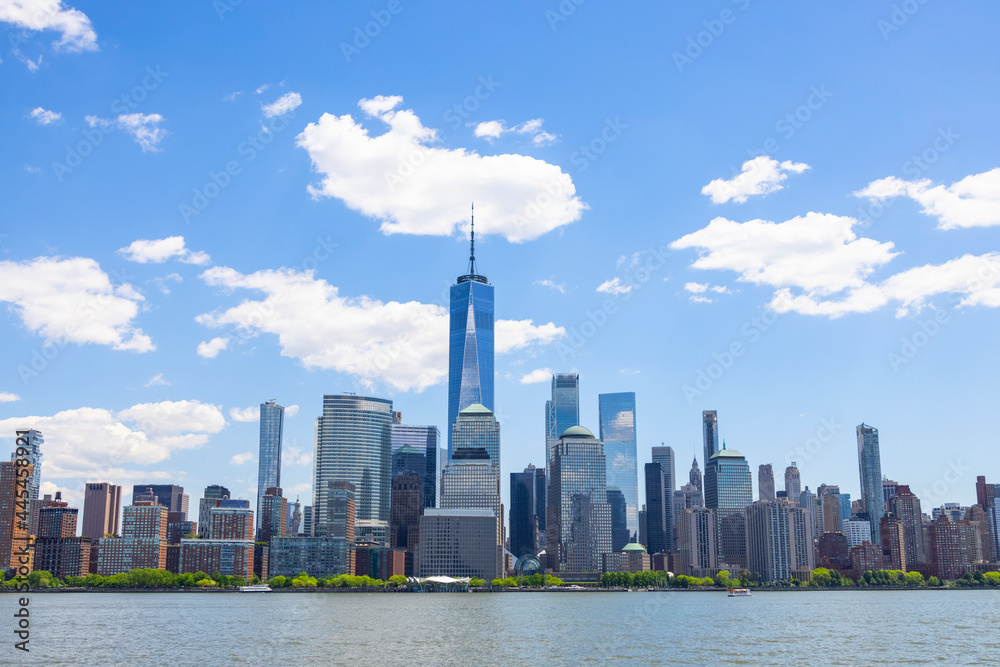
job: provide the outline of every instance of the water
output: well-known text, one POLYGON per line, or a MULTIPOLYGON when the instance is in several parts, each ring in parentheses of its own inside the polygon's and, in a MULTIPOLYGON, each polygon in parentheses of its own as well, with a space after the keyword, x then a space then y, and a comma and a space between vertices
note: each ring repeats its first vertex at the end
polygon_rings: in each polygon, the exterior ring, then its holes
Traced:
MULTIPOLYGON (((1000 662, 1000 591, 849 591, 757 592, 750 598, 729 598, 723 593, 666 592, 662 593, 350 594, 245 594, 151 593, 31 594, 31 654, 13 650, 12 617, 4 610, 0 663, 67 665, 87 664, 172 665, 469 664, 573 664, 611 660, 624 663, 793 664, 834 665, 1000 662)), ((14 612, 15 596, 3 595, 0 607, 14 612)))

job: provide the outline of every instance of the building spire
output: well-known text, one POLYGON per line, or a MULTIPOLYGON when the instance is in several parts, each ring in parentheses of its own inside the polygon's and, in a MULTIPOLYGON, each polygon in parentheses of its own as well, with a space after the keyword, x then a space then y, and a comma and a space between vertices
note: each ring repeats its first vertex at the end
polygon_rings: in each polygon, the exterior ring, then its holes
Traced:
POLYGON ((470 239, 470 254, 468 274, 471 275, 477 275, 477 268, 475 263, 474 248, 474 201, 471 208, 470 239))

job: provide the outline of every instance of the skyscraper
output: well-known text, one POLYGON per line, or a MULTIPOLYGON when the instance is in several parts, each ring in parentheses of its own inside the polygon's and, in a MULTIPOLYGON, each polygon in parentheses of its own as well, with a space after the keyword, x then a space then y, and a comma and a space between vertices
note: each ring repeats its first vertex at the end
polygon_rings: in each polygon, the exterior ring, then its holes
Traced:
POLYGON ((861 497, 863 507, 869 518, 872 544, 880 544, 879 525, 880 519, 885 515, 878 433, 877 429, 863 423, 857 426, 857 436, 861 497))
POLYGON ((441 509, 490 509, 502 522, 503 518, 500 491, 499 470, 492 465, 487 452, 484 448, 464 447, 456 447, 453 453, 452 461, 445 467, 442 477, 442 490, 441 509))
POLYGON ((902 523, 905 549, 907 561, 911 566, 918 564, 927 564, 928 562, 925 550, 921 505, 918 497, 912 493, 908 485, 898 485, 894 495, 889 501, 888 507, 893 516, 902 523))
POLYGON ((620 551, 630 542, 631 534, 628 530, 626 516, 626 502, 622 491, 616 487, 609 486, 607 489, 607 502, 611 510, 611 538, 612 550, 616 552, 620 551))
POLYGON ((703 442, 704 452, 703 461, 706 466, 706 471, 712 455, 719 450, 719 438, 717 414, 717 410, 706 410, 702 412, 703 420, 703 442))
MULTIPOLYGON (((24 467, 18 467, 15 462, 0 462, 0 570, 15 569, 24 563, 19 562, 22 554, 29 553, 29 521, 20 496, 24 491, 24 486, 18 483, 24 478, 17 473, 24 467)), ((29 472, 32 464, 28 463, 29 472)))
POLYGON ((801 478, 799 470, 794 460, 785 470, 785 489, 787 499, 793 504, 798 502, 798 498, 801 491, 801 478))
POLYGON ((689 472, 689 485, 694 486, 699 492, 703 492, 703 482, 702 473, 698 466, 697 457, 693 458, 692 466, 689 472))
POLYGON ((151 490, 153 495, 158 499, 157 503, 167 508, 169 512, 183 512, 186 517, 187 511, 186 495, 183 492, 183 486, 164 484, 135 484, 133 487, 133 505, 137 503, 137 498, 146 494, 147 490, 151 490))
POLYGON ((262 528, 263 520, 262 501, 267 489, 281 487, 281 459, 284 407, 279 405, 273 400, 260 404, 259 419, 259 465, 257 486, 259 491, 256 505, 258 529, 262 528))
POLYGON ((611 553, 611 511, 607 500, 606 464, 602 442, 583 426, 574 426, 563 432, 552 452, 552 466, 549 470, 550 480, 547 510, 547 557, 549 566, 555 571, 598 572, 602 565, 602 554, 611 553))
POLYGON ((391 442, 393 453, 403 447, 422 451, 425 468, 421 471, 415 471, 420 478, 423 485, 422 495, 424 507, 436 507, 440 497, 440 478, 443 465, 441 454, 440 442, 441 438, 439 430, 436 426, 402 424, 400 415, 400 423, 393 423, 391 427, 391 442))
POLYGON ((767 501, 768 500, 775 500, 775 482, 773 472, 772 464, 760 464, 758 474, 758 480, 759 500, 767 501))
POLYGON ((356 487, 356 529, 359 537, 371 533, 377 541, 387 541, 390 515, 391 481, 391 426, 392 400, 348 394, 323 395, 323 414, 317 418, 314 466, 313 500, 311 514, 307 513, 305 519, 306 533, 310 528, 314 535, 323 535, 327 525, 329 481, 348 481, 356 487))
POLYGON ((287 501, 282 494, 282 489, 277 487, 271 487, 265 490, 265 494, 260 501, 260 507, 261 517, 259 521, 258 541, 271 543, 272 538, 286 535, 287 501))
POLYGON ((458 277, 450 292, 449 374, 448 433, 448 456, 452 456, 452 425, 460 411, 474 403, 480 403, 492 412, 494 404, 494 289, 485 276, 479 275, 474 254, 474 225, 470 234, 470 257, 466 274, 458 277))
POLYGON ((460 411, 452 425, 452 442, 451 459, 454 459, 457 450, 463 448, 483 448, 489 456, 490 463, 495 467, 498 477, 500 473, 500 425, 491 411, 483 405, 477 402, 466 407, 460 411))
POLYGON ((199 534, 205 537, 209 535, 210 521, 210 510, 214 507, 219 507, 222 499, 230 499, 230 492, 226 487, 219 485, 210 485, 205 488, 202 497, 199 502, 198 529, 199 534))
POLYGON ((16 446, 28 450, 26 455, 18 457, 17 452, 12 453, 11 461, 15 462, 18 458, 25 458, 33 467, 33 474, 28 478, 27 489, 28 493, 27 500, 38 500, 41 477, 41 466, 43 455, 41 451, 41 445, 45 443, 41 432, 34 429, 16 430, 16 446))
POLYGON ((119 520, 121 508, 121 499, 122 487, 108 482, 91 482, 86 484, 85 491, 83 518, 81 536, 90 538, 92 544, 96 545, 105 534, 119 535, 119 520))
POLYGON ((673 449, 668 446, 652 446, 652 462, 660 464, 663 473, 664 485, 664 523, 665 527, 664 542, 664 551, 668 553, 674 552, 674 527, 676 519, 673 509, 673 497, 676 486, 675 479, 675 461, 673 449))
POLYGON ((526 555, 534 556, 539 553, 539 531, 538 520, 539 514, 544 515, 544 495, 539 496, 537 480, 539 471, 544 477, 544 472, 530 465, 522 472, 510 473, 510 510, 509 525, 510 551, 516 559, 526 555))
POLYGON ((551 465, 551 450, 566 429, 579 424, 579 375, 571 373, 559 373, 553 375, 551 385, 551 399, 546 402, 545 410, 547 466, 551 465))
POLYGON ((646 528, 645 532, 647 541, 646 548, 650 554, 665 552, 668 548, 666 535, 667 527, 666 519, 667 513, 666 506, 673 501, 667 495, 664 470, 659 462, 655 461, 644 465, 646 502, 645 506, 646 528))
MULTIPOLYGON (((624 497, 626 526, 629 533, 629 541, 637 538, 638 528, 638 482, 637 459, 636 418, 635 392, 599 394, 599 436, 604 445, 604 449, 607 462, 607 482, 609 486, 618 488, 624 497)), ((622 547, 615 547, 616 552, 622 547)))
POLYGON ((727 449, 723 442, 723 448, 712 455, 706 466, 704 495, 706 507, 716 510, 716 518, 719 534, 717 543, 719 550, 719 562, 731 566, 747 566, 744 508, 752 504, 752 483, 750 470, 745 458, 739 451, 727 449))

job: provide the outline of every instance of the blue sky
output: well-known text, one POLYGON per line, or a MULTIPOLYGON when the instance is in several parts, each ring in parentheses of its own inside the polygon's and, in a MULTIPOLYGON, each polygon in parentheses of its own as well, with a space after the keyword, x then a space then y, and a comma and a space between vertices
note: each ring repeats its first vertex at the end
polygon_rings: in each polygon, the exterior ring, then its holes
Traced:
POLYGON ((946 501, 973 503, 975 475, 1000 476, 995 446, 1000 203, 996 5, 922 2, 772 7, 750 0, 683 7, 591 2, 421 3, 391 2, 270 6, 222 0, 168 8, 34 0, 0 4, 3 215, 0 229, 1 430, 35 426, 46 434, 45 487, 80 502, 85 480, 180 482, 193 497, 214 482, 250 499, 256 486, 257 421, 252 408, 273 397, 286 406, 284 488, 309 502, 314 421, 324 393, 354 391, 392 398, 407 423, 446 424, 445 289, 465 269, 468 204, 476 201, 478 267, 497 288, 496 410, 502 423, 504 473, 542 462, 549 370, 581 373, 582 423, 596 430, 598 392, 636 391, 640 465, 661 441, 676 448, 681 478, 701 445, 700 412, 716 408, 723 438, 756 465, 799 463, 804 485, 835 484, 858 497, 855 426, 863 421, 880 429, 883 472, 921 494, 926 509, 946 501))

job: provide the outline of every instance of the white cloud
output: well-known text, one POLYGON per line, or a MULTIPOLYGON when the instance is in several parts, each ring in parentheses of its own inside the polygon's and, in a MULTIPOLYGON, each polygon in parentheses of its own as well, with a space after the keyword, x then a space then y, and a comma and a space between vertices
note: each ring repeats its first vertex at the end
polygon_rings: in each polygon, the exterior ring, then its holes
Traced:
POLYGON ((279 98, 271 104, 262 106, 265 116, 269 118, 286 114, 293 111, 303 103, 299 93, 289 92, 279 98))
POLYGON ((911 311, 919 312, 925 306, 928 298, 938 294, 950 294, 963 295, 958 306, 971 306, 1000 307, 1000 252, 991 252, 978 256, 968 254, 940 265, 928 265, 912 268, 892 276, 882 283, 881 289, 887 297, 902 302, 896 314, 904 317, 911 311))
POLYGON ((597 292, 605 293, 615 295, 628 294, 632 289, 632 285, 626 285, 619 277, 615 277, 604 282, 596 288, 597 292))
POLYGON ((689 282, 684 285, 685 290, 694 294, 703 294, 708 288, 709 286, 706 282, 705 284, 693 282, 689 282))
POLYGON ((691 301, 697 303, 714 303, 714 299, 705 296, 699 295, 692 295, 690 298, 691 301))
POLYGON ((242 91, 235 91, 223 97, 223 101, 229 101, 231 102, 236 100, 238 96, 242 94, 242 91))
MULTIPOLYGON (((244 335, 277 334, 282 356, 298 358, 306 368, 333 369, 354 376, 366 388, 380 381, 402 391, 420 391, 443 381, 447 374, 447 346, 448 312, 441 306, 416 302, 383 302, 366 297, 341 297, 338 288, 308 272, 298 273, 290 269, 266 270, 246 275, 227 267, 213 267, 200 276, 207 284, 232 290, 247 289, 262 292, 265 296, 259 300, 244 299, 240 304, 226 310, 199 315, 195 320, 208 327, 233 326, 244 335)), ((566 334, 565 330, 550 323, 537 326, 530 320, 497 320, 495 324, 495 352, 501 354, 533 345, 549 343, 566 334)))
POLYGON ((500 137, 505 134, 514 133, 531 136, 532 143, 538 146, 543 146, 555 142, 558 137, 542 129, 543 119, 533 119, 512 127, 508 128, 504 120, 493 120, 481 122, 475 126, 474 135, 479 138, 484 138, 491 141, 500 137))
POLYGON ((548 279, 543 279, 545 280, 535 281, 533 284, 541 286, 548 287, 557 291, 561 293, 565 293, 565 283, 556 283, 552 280, 548 279))
POLYGON ((144 298, 128 283, 114 284, 93 259, 81 258, 41 257, 21 262, 0 261, 0 301, 11 303, 27 329, 53 342, 93 343, 112 346, 116 350, 147 352, 155 349, 151 339, 132 323, 144 298))
POLYGON ((307 466, 312 464, 313 458, 312 452, 303 451, 293 446, 285 446, 282 451, 282 463, 285 465, 300 465, 307 466))
POLYGON ((158 126, 164 119, 160 114, 148 114, 134 113, 132 114, 122 114, 114 119, 105 119, 94 116, 86 116, 85 120, 91 127, 102 126, 100 127, 122 129, 129 133, 140 146, 144 152, 157 152, 160 141, 166 136, 166 130, 158 126))
POLYGON ((41 107, 37 107, 30 112, 29 116, 39 125, 49 125, 60 121, 62 117, 60 113, 48 110, 41 107))
POLYGON ((0 20, 28 30, 37 31, 53 30, 61 33, 61 39, 52 44, 56 51, 63 50, 68 52, 93 51, 99 50, 96 41, 97 37, 89 18, 82 12, 74 8, 65 6, 60 0, 8 0, 0 3, 0 20))
POLYGON ((725 286, 712 285, 708 283, 686 282, 683 288, 691 294, 690 301, 698 303, 714 303, 715 300, 704 294, 709 291, 721 294, 731 294, 732 292, 725 286))
POLYGON ((16 394, 8 392, 0 392, 0 403, 14 402, 22 399, 16 394))
POLYGON ((321 185, 308 187, 314 197, 332 197, 368 217, 380 219, 383 233, 451 235, 468 221, 468 201, 474 200, 479 216, 477 231, 484 235, 500 234, 512 242, 528 241, 577 220, 587 207, 577 196, 572 179, 557 166, 521 154, 484 155, 462 148, 451 149, 433 145, 438 139, 437 130, 424 127, 412 110, 397 109, 403 98, 380 96, 358 102, 363 112, 387 124, 390 130, 374 138, 350 116, 323 115, 317 123, 310 123, 297 138, 298 144, 308 151, 314 168, 322 177, 321 185))
POLYGON ((15 56, 16 59, 25 64, 29 72, 34 73, 38 71, 43 59, 43 55, 38 55, 37 60, 33 60, 29 57, 25 55, 18 49, 11 49, 11 54, 15 56))
POLYGON ((553 374, 552 368, 540 368, 523 375, 520 379, 520 384, 533 384, 537 383, 550 382, 553 374))
POLYGON ((41 172, 41 168, 32 166, 27 164, 26 164, 24 168, 27 172, 35 174, 40 174, 41 172))
POLYGON ((259 95, 270 88, 270 84, 262 84, 262 85, 258 87, 255 91, 255 93, 259 95))
POLYGON ((158 373, 149 379, 143 386, 148 388, 154 386, 169 386, 170 382, 164 379, 164 373, 158 373))
POLYGON ((248 452, 240 453, 233 456, 230 460, 230 464, 235 465, 242 465, 246 463, 254 460, 254 454, 249 451, 248 452))
POLYGON ((147 465, 161 463, 178 451, 200 448, 209 441, 209 435, 221 431, 226 423, 219 408, 215 405, 186 400, 139 404, 116 413, 109 409, 85 407, 62 411, 50 416, 27 416, 0 420, 0 432, 13 432, 18 429, 35 428, 45 434, 45 478, 69 478, 112 479, 118 484, 123 478, 162 477, 167 473, 122 469, 122 464, 147 465))
POLYGON ((231 408, 229 411, 230 418, 239 422, 255 422, 259 420, 259 405, 246 408, 231 408))
POLYGON ((788 161, 780 162, 765 155, 749 160, 743 164, 741 173, 730 180, 715 179, 701 189, 702 194, 708 195, 716 205, 732 200, 737 203, 744 203, 749 196, 767 194, 782 189, 781 182, 787 179, 787 172, 800 173, 810 168, 809 165, 788 161))
POLYGON ((623 368, 619 370, 619 374, 628 375, 640 375, 642 371, 635 369, 623 368))
POLYGON ((287 417, 293 417, 299 413, 300 407, 299 405, 293 405, 295 404, 285 407, 284 416, 287 417))
POLYGON ((889 177, 874 181, 854 195, 873 201, 880 201, 902 196, 909 197, 923 206, 921 213, 938 218, 938 229, 948 229, 995 226, 1000 225, 1000 167, 989 171, 968 176, 950 185, 932 185, 931 180, 906 181, 893 177, 889 177))
POLYGON ((504 132, 509 131, 505 126, 503 121, 497 120, 480 122, 476 127, 474 131, 475 136, 481 138, 499 138, 504 132))
POLYGON ((139 263, 162 263, 175 257, 181 262, 198 265, 204 265, 210 263, 210 257, 202 251, 192 251, 185 247, 185 241, 183 236, 174 236, 156 240, 142 239, 134 241, 128 246, 118 250, 127 260, 139 263))
POLYGON ((207 342, 201 341, 197 347, 197 354, 202 357, 210 359, 217 357, 217 355, 228 347, 229 339, 222 337, 216 337, 207 342))

